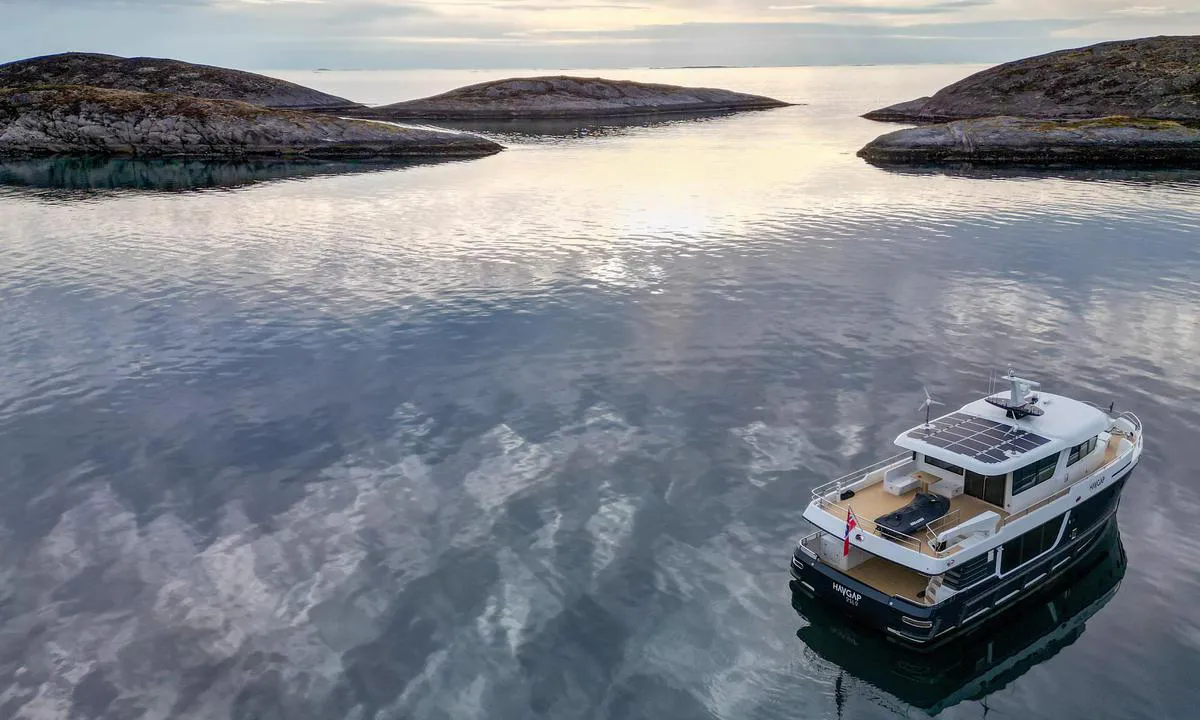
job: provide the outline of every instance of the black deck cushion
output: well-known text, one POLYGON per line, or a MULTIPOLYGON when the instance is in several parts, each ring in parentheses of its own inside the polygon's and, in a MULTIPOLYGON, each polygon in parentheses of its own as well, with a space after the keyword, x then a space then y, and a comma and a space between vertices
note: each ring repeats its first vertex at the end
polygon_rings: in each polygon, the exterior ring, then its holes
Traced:
POLYGON ((917 493, 916 497, 907 505, 895 511, 876 518, 874 523, 882 530, 881 534, 886 537, 891 537, 891 532, 910 536, 927 524, 944 516, 949 512, 950 499, 933 493, 917 493))

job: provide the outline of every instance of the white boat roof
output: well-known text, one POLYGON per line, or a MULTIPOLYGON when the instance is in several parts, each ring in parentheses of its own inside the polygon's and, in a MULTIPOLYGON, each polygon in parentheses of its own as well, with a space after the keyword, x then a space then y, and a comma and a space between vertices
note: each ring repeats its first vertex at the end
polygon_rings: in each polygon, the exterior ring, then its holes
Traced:
MULTIPOLYGON (((1083 442, 1107 429, 1109 422, 1107 415, 1096 407, 1066 397, 1040 392, 1037 404, 1045 413, 1040 416, 1028 416, 1018 420, 1007 417, 1005 410, 988 403, 984 397, 930 422, 929 426, 919 425, 901 434, 894 442, 897 446, 933 457, 983 475, 1003 475, 1083 442)), ((1006 393, 990 397, 1007 397, 1006 393)))

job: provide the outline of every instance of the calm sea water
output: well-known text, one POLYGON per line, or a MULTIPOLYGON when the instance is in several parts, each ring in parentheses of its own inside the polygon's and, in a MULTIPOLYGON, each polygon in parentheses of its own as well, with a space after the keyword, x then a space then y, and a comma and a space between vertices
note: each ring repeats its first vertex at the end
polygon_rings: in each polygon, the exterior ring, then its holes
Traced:
MULTIPOLYGON (((426 165, 40 162, 0 164, 0 718, 894 718, 1180 718, 1194 716, 1200 667, 1200 450, 1200 173, 885 171, 860 162, 853 152, 888 127, 855 118, 866 109, 931 92, 973 67, 605 71, 610 76, 726 87, 806 103, 792 108, 698 121, 498 133, 510 150, 487 159, 426 165), (1119 530, 1078 586, 1026 609, 996 636, 920 662, 898 656, 813 607, 793 606, 786 568, 812 486, 890 453, 891 438, 917 421, 922 385, 952 406, 985 391, 989 371, 1014 367, 1054 390, 1137 411, 1148 428, 1147 452, 1120 505, 1119 530)), ((409 98, 501 74, 441 73, 291 73, 288 78, 374 103, 409 98)))

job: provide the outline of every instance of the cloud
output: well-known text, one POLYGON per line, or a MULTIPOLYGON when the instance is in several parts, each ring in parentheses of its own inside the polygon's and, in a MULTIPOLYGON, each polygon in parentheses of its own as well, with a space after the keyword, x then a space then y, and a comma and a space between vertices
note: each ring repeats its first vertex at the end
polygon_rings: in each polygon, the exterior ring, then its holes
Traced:
POLYGON ((128 55, 157 55, 245 68, 338 67, 593 67, 676 64, 816 64, 1003 60, 1085 42, 1148 34, 1200 32, 1200 17, 1193 0, 1015 0, 587 0, 53 0, 0 0, 5 23, 0 26, 0 61, 67 50, 87 50, 128 55))
POLYGON ((1156 6, 1132 6, 1108 11, 1109 14, 1124 15, 1131 15, 1149 17, 1157 17, 1175 15, 1197 14, 1197 11, 1168 7, 1160 5, 1156 6))
POLYGON ((972 8, 992 5, 997 0, 958 0, 954 1, 923 4, 866 4, 782 5, 767 6, 772 10, 806 10, 826 14, 898 15, 915 15, 938 14, 963 11, 972 8))

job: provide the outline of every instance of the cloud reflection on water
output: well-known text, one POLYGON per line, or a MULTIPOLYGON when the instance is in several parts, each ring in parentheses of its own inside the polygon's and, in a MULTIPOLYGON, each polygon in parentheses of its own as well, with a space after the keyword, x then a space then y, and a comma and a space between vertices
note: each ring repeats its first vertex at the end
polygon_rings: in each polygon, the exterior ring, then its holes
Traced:
MULTIPOLYGON (((123 193, 48 203, 11 189, 1 193, 0 295, 5 299, 0 365, 0 635, 0 700, 13 716, 135 713, 194 717, 263 716, 281 708, 294 717, 570 717, 831 715, 835 674, 800 649, 786 589, 786 563, 809 487, 885 453, 891 438, 915 421, 921 384, 950 404, 982 391, 989 370, 1013 362, 1066 391, 1135 408, 1155 434, 1120 513, 1131 565, 1123 589, 1065 656, 1044 664, 988 701, 1008 714, 1189 707, 1185 687, 1195 635, 1195 543, 1172 539, 1199 507, 1190 448, 1200 420, 1196 407, 1197 187, 1172 180, 983 179, 883 172, 861 163, 852 152, 877 126, 854 118, 862 87, 917 93, 925 75, 864 67, 848 85, 843 71, 744 72, 746 90, 771 94, 785 84, 824 99, 809 106, 599 137, 524 143, 484 161, 254 185, 217 193, 123 193), (1100 683, 1113 657, 1130 658, 1128 673, 1100 683)), ((887 716, 868 687, 848 695, 848 716, 887 716)))

